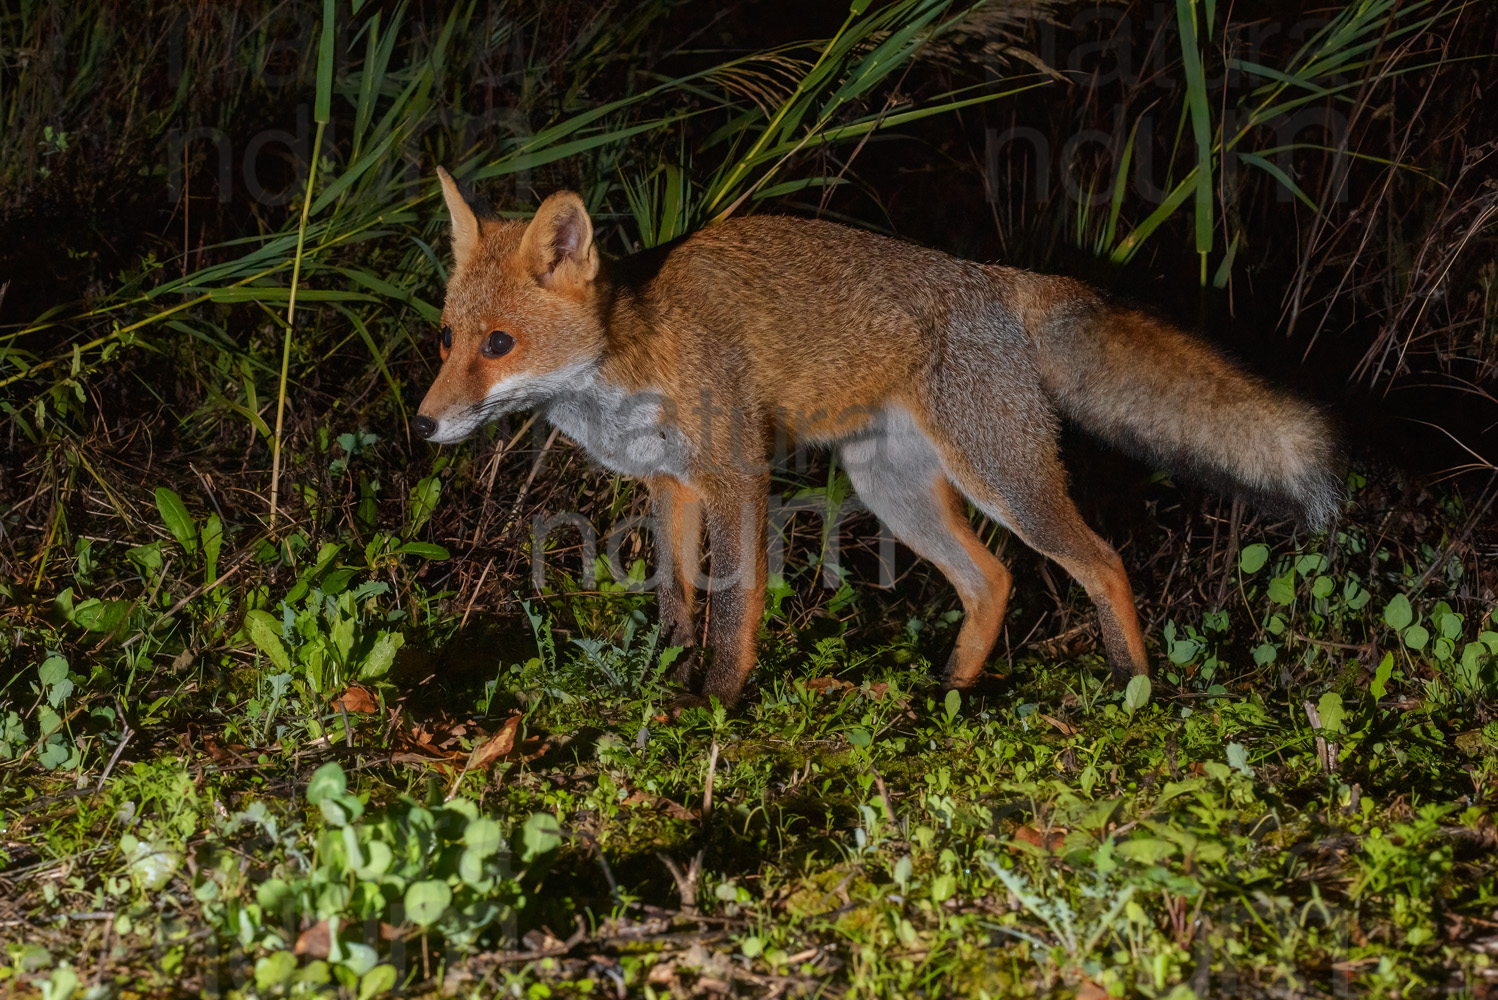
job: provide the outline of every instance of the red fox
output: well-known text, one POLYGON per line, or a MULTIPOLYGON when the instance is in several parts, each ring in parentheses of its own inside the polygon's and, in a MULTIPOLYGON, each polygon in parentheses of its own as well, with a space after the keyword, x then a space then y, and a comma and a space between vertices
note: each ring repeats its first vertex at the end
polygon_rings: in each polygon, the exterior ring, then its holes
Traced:
POLYGON ((410 425, 417 436, 441 445, 461 441, 485 422, 516 409, 537 409, 607 469, 644 480, 652 497, 662 625, 671 644, 693 646, 700 535, 705 520, 713 571, 701 695, 734 705, 754 665, 765 587, 770 448, 777 434, 836 448, 859 497, 909 549, 936 564, 955 586, 966 614, 943 678, 947 687, 966 688, 976 681, 1002 627, 1012 576, 969 525, 966 502, 1069 571, 1094 601, 1114 678, 1149 672, 1129 580, 1118 553, 1084 523, 1072 501, 1057 449, 1061 414, 1104 439, 1293 511, 1309 528, 1326 528, 1340 509, 1334 437, 1320 412, 1240 371, 1207 345, 1142 313, 1111 306, 1079 281, 977 263, 831 222, 771 215, 730 219, 670 243, 610 261, 600 253, 585 203, 572 191, 550 195, 528 223, 479 217, 444 170, 438 171, 451 220, 454 261, 441 320, 441 369, 410 425))

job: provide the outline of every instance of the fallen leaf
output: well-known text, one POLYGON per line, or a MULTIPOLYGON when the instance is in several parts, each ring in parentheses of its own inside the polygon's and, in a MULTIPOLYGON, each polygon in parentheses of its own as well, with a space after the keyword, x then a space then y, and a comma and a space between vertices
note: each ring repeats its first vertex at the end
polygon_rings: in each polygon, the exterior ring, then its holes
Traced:
POLYGON ((379 712, 379 705, 378 700, 370 690, 362 685, 355 684, 350 686, 332 702, 332 707, 336 710, 340 709, 354 713, 373 714, 379 712))
POLYGON ((874 700, 882 700, 888 690, 889 686, 887 682, 878 682, 870 685, 868 691, 870 697, 874 700))
POLYGON ((1063 735, 1069 736, 1074 735, 1077 731, 1074 727, 1049 715, 1039 713, 1041 719, 1042 719, 1056 729, 1063 735))
POLYGON ((819 677, 806 681, 807 688, 820 694, 825 694, 833 691, 844 690, 851 690, 854 686, 846 681, 831 677, 819 677))
POLYGON ((495 733, 474 747, 468 762, 468 770, 480 770, 486 768, 507 755, 514 749, 515 739, 522 716, 517 712, 508 717, 495 733))
POLYGON ((620 805, 642 807, 652 809, 663 810, 674 819, 683 820, 695 820, 700 819, 700 812, 689 809, 668 798, 649 794, 634 790, 627 798, 622 801, 620 805))
POLYGON ((1046 853, 1055 853, 1063 846, 1066 834, 1066 830, 1054 829, 1044 832, 1038 830, 1028 825, 1023 825, 1015 832, 1014 839, 1031 845, 1046 853))
POLYGON ((1111 996, 1106 989, 1091 980, 1085 980, 1077 989, 1076 1000, 1107 1000, 1111 996))
POLYGON ((298 956, 308 956, 319 959, 326 959, 331 951, 331 936, 328 921, 323 920, 301 931, 294 946, 293 953, 298 956))

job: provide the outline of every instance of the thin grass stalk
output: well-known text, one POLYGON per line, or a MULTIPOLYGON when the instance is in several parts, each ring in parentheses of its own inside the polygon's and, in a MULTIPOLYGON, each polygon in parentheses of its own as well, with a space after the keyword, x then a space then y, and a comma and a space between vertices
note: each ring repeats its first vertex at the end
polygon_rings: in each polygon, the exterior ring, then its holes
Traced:
POLYGON ((304 248, 305 234, 317 168, 317 152, 321 147, 325 123, 317 122, 307 186, 304 195, 292 272, 283 340, 283 346, 279 375, 276 420, 274 428, 270 497, 269 526, 274 527, 278 514, 279 477, 282 445, 284 414, 288 380, 289 362, 293 336, 297 291, 304 248))
POLYGON ((317 169, 326 124, 331 120, 331 97, 334 49, 334 0, 324 0, 324 10, 320 39, 316 97, 314 115, 317 124, 310 156, 309 172, 300 216, 289 292, 279 379, 271 474, 269 527, 273 530, 278 516, 279 479, 284 417, 291 347, 293 337, 297 292, 305 243, 307 225, 314 192, 317 169))

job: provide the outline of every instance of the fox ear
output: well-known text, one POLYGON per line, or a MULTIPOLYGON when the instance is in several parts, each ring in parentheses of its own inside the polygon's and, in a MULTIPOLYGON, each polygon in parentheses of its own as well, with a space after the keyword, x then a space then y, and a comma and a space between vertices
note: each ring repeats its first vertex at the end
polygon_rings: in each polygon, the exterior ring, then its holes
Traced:
POLYGON ((579 292, 596 277, 599 269, 599 257, 593 238, 593 226, 581 198, 575 192, 563 191, 549 196, 542 204, 526 229, 521 245, 523 258, 528 260, 533 272, 544 286, 579 292))
POLYGON ((456 267, 461 269, 477 250, 481 233, 478 218, 459 190, 457 184, 446 170, 439 166, 437 172, 451 220, 452 230, 452 244, 456 267))

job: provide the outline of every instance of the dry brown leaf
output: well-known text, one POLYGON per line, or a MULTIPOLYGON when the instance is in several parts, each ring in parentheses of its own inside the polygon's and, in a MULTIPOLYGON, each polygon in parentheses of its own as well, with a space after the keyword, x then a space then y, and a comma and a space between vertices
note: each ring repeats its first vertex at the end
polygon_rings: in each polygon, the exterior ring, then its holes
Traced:
POLYGON ((1027 843, 1047 853, 1055 853, 1060 850, 1065 841, 1066 830, 1054 829, 1043 832, 1028 825, 1023 825, 1015 833, 1013 839, 1027 843))
POLYGON ((683 820, 695 820, 700 819, 700 813, 695 810, 689 809, 668 798, 652 795, 638 791, 633 791, 621 804, 627 806, 642 806, 647 808, 663 810, 674 819, 683 820))
POLYGON ((1109 1000, 1110 994, 1105 988, 1090 980, 1085 980, 1078 988, 1075 1000, 1109 1000))
POLYGON ((516 735, 522 718, 521 714, 517 713, 507 718, 495 733, 474 747, 468 763, 468 770, 480 770, 486 768, 511 753, 514 748, 516 735))
POLYGON ((378 700, 370 690, 362 685, 355 684, 350 686, 332 702, 332 707, 336 710, 340 709, 353 713, 373 714, 379 712, 379 705, 378 700))
POLYGON ((874 700, 882 700, 888 691, 889 685, 885 682, 870 684, 868 694, 874 700))
POLYGON ((1063 735, 1068 736, 1073 735, 1077 732, 1076 728, 1049 715, 1041 713, 1039 717, 1056 729, 1063 735))
POLYGON ((806 686, 819 694, 825 694, 830 692, 851 690, 854 686, 850 683, 837 678, 829 677, 818 677, 806 681, 806 686))
POLYGON ((331 935, 328 921, 322 920, 301 931, 294 946, 293 953, 298 956, 307 956, 319 959, 327 959, 331 949, 331 935))

